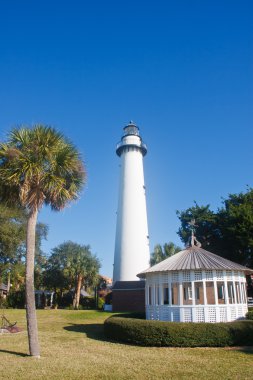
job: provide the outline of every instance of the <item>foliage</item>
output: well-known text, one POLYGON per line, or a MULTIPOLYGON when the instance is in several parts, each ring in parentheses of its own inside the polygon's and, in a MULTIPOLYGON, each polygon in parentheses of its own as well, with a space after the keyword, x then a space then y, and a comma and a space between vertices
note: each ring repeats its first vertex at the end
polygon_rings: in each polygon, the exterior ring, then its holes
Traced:
POLYGON ((82 309, 87 310, 95 309, 96 307, 95 298, 93 297, 81 297, 80 300, 80 304, 82 307, 82 309))
POLYGON ((65 289, 74 289, 74 293, 73 304, 74 308, 78 308, 80 297, 80 291, 83 286, 87 288, 95 285, 98 278, 98 272, 101 264, 96 256, 92 254, 89 246, 82 245, 69 241, 67 241, 54 248, 51 255, 48 260, 44 276, 44 283, 48 288, 59 289, 62 291, 65 289))
POLYGON ((249 310, 246 315, 246 318, 249 320, 253 320, 253 310, 249 310))
POLYGON ((234 194, 230 194, 227 199, 223 199, 223 206, 215 212, 210 210, 210 205, 204 206, 199 206, 195 201, 195 205, 183 211, 176 211, 181 223, 178 233, 183 242, 187 244, 190 234, 189 223, 191 219, 195 219, 198 226, 196 234, 198 239, 204 248, 231 260, 253 268, 253 189, 249 188, 245 193, 234 194))
POLYGON ((194 206, 189 208, 186 210, 181 212, 177 211, 177 214, 179 218, 181 223, 181 227, 179 229, 178 234, 183 242, 184 242, 186 245, 191 235, 191 229, 189 223, 192 219, 195 219, 197 226, 197 236, 201 241, 202 246, 206 249, 209 245, 213 246, 215 240, 220 238, 220 231, 218 228, 218 223, 217 216, 214 212, 210 210, 210 205, 200 206, 195 202, 194 206))
POLYGON ((62 270, 56 268, 55 263, 53 265, 51 261, 51 256, 47 262, 46 262, 45 266, 45 270, 43 273, 43 278, 42 282, 44 287, 49 290, 53 290, 56 292, 63 293, 64 290, 70 289, 71 285, 70 285, 67 277, 62 270))
POLYGON ((4 308, 8 307, 8 303, 6 298, 1 295, 0 296, 0 309, 4 309, 4 308))
POLYGON ((59 307, 60 308, 69 308, 73 303, 73 294, 72 296, 71 292, 67 292, 63 294, 57 293, 56 292, 55 302, 59 307))
POLYGON ((67 203, 77 198, 84 180, 84 169, 78 152, 74 146, 60 133, 53 128, 41 125, 36 125, 32 128, 27 128, 13 129, 10 134, 7 142, 0 145, 0 159, 1 199, 11 204, 21 205, 32 211, 40 209, 43 204, 50 205, 53 210, 59 210, 65 207, 67 203))
POLYGON ((104 324, 105 334, 107 337, 118 341, 145 346, 158 346, 181 347, 216 347, 248 345, 252 344, 253 336, 253 322, 249 321, 245 321, 213 324, 207 323, 189 323, 167 322, 144 320, 130 318, 126 318, 114 316, 107 319, 104 324))
POLYGON ((152 266, 164 260, 169 257, 170 257, 181 250, 181 248, 177 246, 172 242, 168 242, 170 243, 166 243, 162 246, 159 244, 158 244, 154 247, 154 251, 151 253, 150 264, 152 266))
POLYGON ((102 310, 105 303, 104 299, 100 297, 98 297, 97 309, 100 310, 102 310))
MULTIPOLYGON (((12 289, 18 290, 24 286, 25 280, 25 265, 24 261, 25 251, 26 229, 28 215, 26 210, 22 207, 9 207, 0 203, 0 277, 2 282, 7 283, 9 274, 10 278, 12 289)), ((36 227, 36 237, 35 260, 35 272, 36 286, 41 280, 42 267, 45 261, 45 256, 41 249, 41 245, 42 239, 46 239, 48 230, 48 226, 42 223, 38 223, 36 227)))
POLYGON ((23 208, 19 207, 8 207, 5 205, 0 203, 0 264, 1 272, 5 267, 7 268, 13 263, 21 259, 24 253, 24 248, 26 228, 26 214, 23 208))
POLYGON ((9 205, 26 208, 27 214, 26 247, 26 307, 29 345, 30 355, 39 357, 39 348, 34 293, 34 262, 36 246, 35 236, 38 213, 43 205, 50 205, 52 210, 61 210, 74 199, 77 199, 83 185, 85 176, 84 168, 78 152, 72 143, 71 143, 60 133, 53 128, 41 125, 36 125, 32 128, 25 128, 13 129, 9 135, 7 142, 0 144, 0 201, 9 205))
POLYGON ((22 290, 15 291, 11 290, 7 297, 7 303, 8 307, 16 308, 21 309, 25 307, 25 291, 24 289, 22 290))

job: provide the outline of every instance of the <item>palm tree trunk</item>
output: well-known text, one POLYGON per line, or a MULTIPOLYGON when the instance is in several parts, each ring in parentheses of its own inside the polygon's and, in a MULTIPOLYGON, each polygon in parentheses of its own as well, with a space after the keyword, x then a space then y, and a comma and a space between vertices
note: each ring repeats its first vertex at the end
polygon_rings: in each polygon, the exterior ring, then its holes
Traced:
POLYGON ((36 210, 29 214, 27 225, 26 248, 26 314, 29 346, 30 355, 36 357, 40 357, 38 334, 36 312, 35 305, 34 282, 34 268, 35 246, 35 238, 36 226, 38 211, 36 210))
POLYGON ((76 309, 78 309, 80 300, 80 296, 81 290, 82 281, 83 277, 80 275, 79 274, 77 278, 77 282, 76 286, 74 299, 73 303, 73 307, 76 309))

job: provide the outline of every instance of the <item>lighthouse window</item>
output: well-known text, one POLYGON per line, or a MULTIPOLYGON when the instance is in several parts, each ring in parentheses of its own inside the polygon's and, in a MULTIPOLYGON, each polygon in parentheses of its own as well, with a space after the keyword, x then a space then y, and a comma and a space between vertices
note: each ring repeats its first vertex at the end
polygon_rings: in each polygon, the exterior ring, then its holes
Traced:
POLYGON ((138 130, 136 127, 137 126, 129 126, 125 128, 125 135, 139 135, 138 130))

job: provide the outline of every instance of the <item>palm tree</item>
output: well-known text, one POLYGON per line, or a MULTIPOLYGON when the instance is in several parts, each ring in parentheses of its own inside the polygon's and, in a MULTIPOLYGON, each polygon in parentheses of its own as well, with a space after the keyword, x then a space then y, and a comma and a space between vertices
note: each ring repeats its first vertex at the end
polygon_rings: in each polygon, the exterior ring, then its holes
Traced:
POLYGON ((70 288, 74 287, 73 307, 78 310, 79 306, 81 290, 83 285, 87 287, 93 286, 97 282, 100 263, 97 257, 92 253, 89 245, 81 245, 71 241, 67 241, 54 248, 51 256, 48 261, 48 269, 51 269, 54 273, 58 273, 62 272, 63 274, 62 279, 59 275, 60 282, 64 277, 70 288))
POLYGON ((30 356, 40 357, 34 294, 34 267, 35 235, 38 213, 43 205, 50 205, 52 210, 61 210, 72 200, 77 199, 86 177, 84 167, 77 150, 71 142, 66 139, 63 135, 50 126, 36 125, 32 128, 22 127, 19 129, 13 129, 10 134, 6 142, 0 144, 0 201, 5 201, 10 204, 18 204, 26 208, 28 215, 26 238, 26 312, 30 356))
POLYGON ((166 258, 170 257, 180 251, 181 251, 181 248, 180 247, 175 245, 173 242, 169 242, 164 244, 163 247, 159 244, 157 244, 154 248, 154 252, 151 253, 150 264, 152 266, 166 259, 166 258))

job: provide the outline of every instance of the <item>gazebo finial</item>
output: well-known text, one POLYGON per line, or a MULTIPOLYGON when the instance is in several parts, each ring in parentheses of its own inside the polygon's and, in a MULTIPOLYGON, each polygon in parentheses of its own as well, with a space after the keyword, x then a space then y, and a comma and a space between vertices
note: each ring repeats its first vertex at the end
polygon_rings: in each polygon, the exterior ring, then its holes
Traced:
POLYGON ((191 219, 191 220, 192 221, 188 222, 189 228, 191 231, 191 235, 188 240, 187 246, 190 247, 194 247, 196 245, 197 247, 201 247, 201 243, 197 241, 196 236, 195 238, 196 227, 198 227, 199 226, 195 224, 195 219, 191 219))

